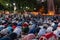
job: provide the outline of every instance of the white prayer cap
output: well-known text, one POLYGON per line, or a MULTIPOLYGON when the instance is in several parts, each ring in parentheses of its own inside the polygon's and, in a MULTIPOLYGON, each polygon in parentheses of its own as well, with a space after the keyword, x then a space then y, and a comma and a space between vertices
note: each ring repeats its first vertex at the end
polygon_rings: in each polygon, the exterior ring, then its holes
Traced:
POLYGON ((51 23, 51 26, 54 26, 55 24, 56 23, 51 23))
POLYGON ((58 23, 58 26, 60 26, 60 23, 58 23))
POLYGON ((33 24, 31 20, 29 23, 29 24, 33 24))
POLYGON ((2 19, 2 23, 5 23, 4 19, 3 21, 2 19))
POLYGON ((43 28, 43 26, 39 26, 39 28, 43 28))
POLYGON ((29 23, 25 22, 23 23, 27 24, 29 23))
POLYGON ((52 32, 53 28, 54 27, 48 27, 47 30, 47 32, 52 32))
POLYGON ((15 20, 11 22, 13 23, 17 22, 15 21, 15 20))

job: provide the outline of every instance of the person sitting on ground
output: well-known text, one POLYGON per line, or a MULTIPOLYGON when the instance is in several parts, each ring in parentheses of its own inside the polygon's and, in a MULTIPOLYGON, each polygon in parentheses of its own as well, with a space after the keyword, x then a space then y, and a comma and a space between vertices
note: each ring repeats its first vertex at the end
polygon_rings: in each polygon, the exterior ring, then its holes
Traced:
POLYGON ((8 35, 1 38, 0 39, 1 40, 12 40, 17 39, 17 34, 16 33, 12 33, 8 35))
POLYGON ((32 24, 30 28, 29 29, 29 33, 28 31, 29 35, 31 33, 35 33, 35 28, 36 30, 35 24, 32 24))
POLYGON ((56 24, 53 26, 53 31, 57 29, 58 25, 58 22, 55 21, 54 23, 56 24))
POLYGON ((12 27, 14 30, 17 26, 17 24, 16 23, 12 23, 12 27))
POLYGON ((49 26, 46 31, 48 32, 46 33, 53 32, 53 27, 49 26))
POLYGON ((27 34, 29 31, 29 26, 28 28, 29 24, 30 23, 25 22, 22 24, 22 28, 23 34, 27 34))
POLYGON ((14 30, 13 32, 17 34, 17 37, 20 37, 22 32, 22 29, 20 25, 17 25, 17 26, 14 30))
POLYGON ((3 34, 0 36, 5 35, 12 33, 13 29, 12 28, 9 24, 8 27, 0 31, 0 34, 3 34))
POLYGON ((1 22, 0 25, 0 31, 4 29, 5 28, 4 24, 3 26, 1 22))
POLYGON ((22 38, 22 40, 33 40, 35 38, 35 34, 31 33, 22 38))
POLYGON ((58 37, 59 37, 60 40, 60 23, 59 23, 57 28, 53 33, 58 37))
POLYGON ((38 38, 45 34, 46 34, 47 27, 44 26, 44 27, 40 29, 38 33, 36 38, 38 38))

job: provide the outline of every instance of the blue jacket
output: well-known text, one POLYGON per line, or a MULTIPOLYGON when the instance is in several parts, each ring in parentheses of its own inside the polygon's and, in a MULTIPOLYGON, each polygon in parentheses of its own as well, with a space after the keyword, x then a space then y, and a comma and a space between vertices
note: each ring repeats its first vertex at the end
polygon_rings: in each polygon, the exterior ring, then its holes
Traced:
POLYGON ((32 27, 33 28, 29 30, 29 33, 31 33, 35 34, 36 28, 35 29, 35 24, 33 24, 32 27))
POLYGON ((53 27, 53 31, 57 29, 58 25, 59 24, 55 24, 53 27))
POLYGON ((12 32, 13 28, 10 26, 7 27, 7 28, 10 34, 12 32))

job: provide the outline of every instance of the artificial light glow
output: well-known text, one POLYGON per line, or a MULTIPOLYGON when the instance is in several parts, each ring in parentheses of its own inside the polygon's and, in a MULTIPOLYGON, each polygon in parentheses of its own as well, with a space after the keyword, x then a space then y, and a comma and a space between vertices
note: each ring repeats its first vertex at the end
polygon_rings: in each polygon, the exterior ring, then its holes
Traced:
POLYGON ((15 5, 15 3, 12 4, 15 5))
POLYGON ((37 14, 38 16, 38 12, 32 12, 32 14, 36 16, 37 14))
POLYGON ((54 15, 54 11, 50 11, 49 10, 48 15, 54 15))
POLYGON ((23 6, 19 7, 22 8, 22 7, 23 6))
POLYGON ((36 10, 36 8, 33 9, 36 10))
POLYGON ((16 10, 17 9, 15 5, 14 10, 16 10))
POLYGON ((26 8, 28 8, 27 6, 26 8))
POLYGON ((30 9, 29 6, 28 9, 30 9))
POLYGON ((8 6, 8 2, 6 5, 8 6))

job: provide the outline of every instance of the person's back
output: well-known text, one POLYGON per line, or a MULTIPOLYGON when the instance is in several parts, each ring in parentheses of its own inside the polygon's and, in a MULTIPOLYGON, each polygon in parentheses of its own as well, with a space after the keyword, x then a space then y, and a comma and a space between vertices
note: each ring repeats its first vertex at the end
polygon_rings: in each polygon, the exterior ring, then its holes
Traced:
POLYGON ((28 28, 29 24, 28 22, 24 22, 22 25, 22 30, 24 34, 27 34, 29 30, 29 26, 28 28))
POLYGON ((45 27, 41 29, 40 29, 38 33, 38 35, 39 37, 45 34, 46 34, 46 27, 45 27))
POLYGON ((22 37, 22 40, 33 40, 35 37, 35 35, 31 33, 31 34, 26 35, 23 39, 22 37))
POLYGON ((0 31, 4 29, 5 26, 4 25, 0 25, 0 31))
POLYGON ((13 30, 14 29, 10 26, 9 26, 5 29, 7 29, 10 34, 13 30))
POLYGON ((4 37, 0 39, 1 40, 12 40, 8 37, 4 37))
POLYGON ((55 24, 53 27, 53 31, 57 29, 58 25, 58 23, 56 21, 55 24))
POLYGON ((0 33, 4 35, 8 34, 8 30, 6 28, 2 30, 1 29, 0 33))
POLYGON ((17 36, 20 36, 22 31, 22 29, 18 27, 16 27, 13 32, 17 34, 17 36))
POLYGON ((58 37, 60 37, 60 27, 57 27, 57 28, 53 33, 58 37))
POLYGON ((47 28, 47 32, 53 32, 53 27, 48 26, 50 27, 47 28))
POLYGON ((17 34, 16 33, 12 33, 8 35, 1 38, 0 39, 1 40, 13 40, 17 38, 17 34))
POLYGON ((0 31, 1 34, 5 35, 11 33, 13 30, 11 26, 8 26, 8 27, 0 31))
POLYGON ((1 21, 0 24, 0 31, 4 29, 5 28, 4 24, 3 26, 1 21))
POLYGON ((29 33, 35 33, 36 29, 35 24, 33 24, 30 28, 29 33))

